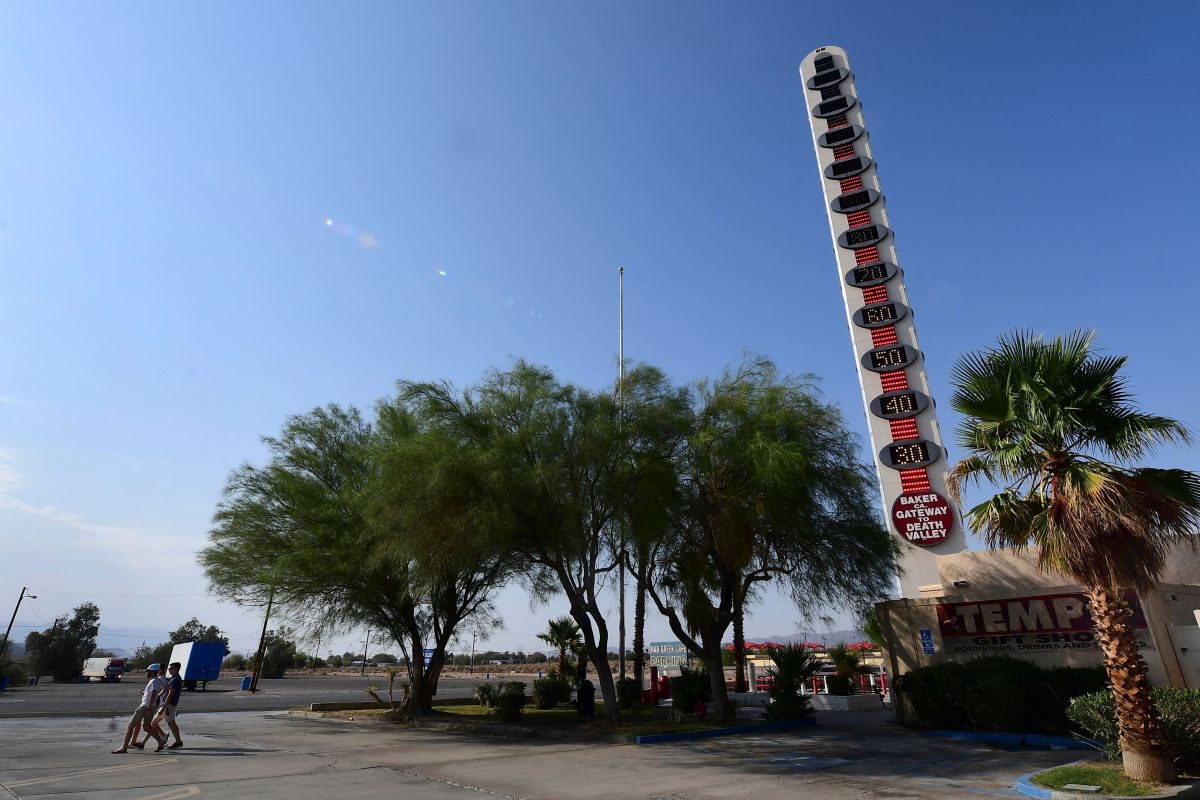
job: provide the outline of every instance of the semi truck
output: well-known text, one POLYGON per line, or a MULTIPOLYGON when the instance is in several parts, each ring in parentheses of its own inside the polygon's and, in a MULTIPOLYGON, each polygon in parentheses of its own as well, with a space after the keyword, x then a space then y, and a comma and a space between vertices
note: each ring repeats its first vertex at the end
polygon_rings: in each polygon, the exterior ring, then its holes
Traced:
POLYGON ((87 659, 84 663, 82 671, 82 678, 88 682, 94 679, 104 682, 119 682, 125 672, 126 658, 96 657, 87 659))
POLYGON ((207 683, 218 679, 222 663, 225 656, 225 644, 221 642, 189 642, 174 645, 168 664, 177 662, 181 664, 179 673, 187 690, 194 691, 199 687, 206 691, 207 683))

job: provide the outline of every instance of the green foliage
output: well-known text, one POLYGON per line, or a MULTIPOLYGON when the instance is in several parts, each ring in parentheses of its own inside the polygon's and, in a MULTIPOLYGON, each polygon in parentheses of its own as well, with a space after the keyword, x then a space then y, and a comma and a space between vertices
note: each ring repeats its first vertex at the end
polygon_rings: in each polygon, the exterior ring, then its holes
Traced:
POLYGON ((861 654, 851 650, 843 642, 827 649, 827 658, 833 665, 835 674, 825 679, 829 694, 845 696, 854 693, 857 688, 855 677, 866 673, 866 669, 862 664, 861 654))
POLYGON ((1071 697, 1105 686, 1105 673, 1101 667, 1041 669, 1029 661, 1001 656, 989 656, 962 662, 949 662, 916 669, 896 679, 893 687, 910 703, 918 726, 939 729, 1017 732, 1062 732, 1067 730, 1066 708, 1071 697))
POLYGON ((802 690, 807 681, 818 672, 823 664, 812 651, 802 647, 791 645, 784 647, 770 647, 766 650, 774 663, 766 672, 773 680, 767 690, 772 702, 767 708, 767 717, 776 720, 789 720, 799 718, 811 712, 809 699, 802 690))
POLYGON ((222 668, 231 671, 243 671, 246 666, 246 659, 242 654, 238 653, 227 656, 222 663, 222 668))
POLYGON ((0 660, 0 674, 7 675, 11 686, 24 686, 29 678, 28 674, 24 668, 16 662, 0 660))
POLYGON ((1041 568, 1063 573, 1084 586, 1120 591, 1129 588, 1144 589, 1155 585, 1174 543, 1191 540, 1200 523, 1200 475, 1182 470, 1127 466, 1164 444, 1190 441, 1189 429, 1176 420, 1145 413, 1135 403, 1126 378, 1119 373, 1128 359, 1092 351, 1094 333, 1081 331, 1048 340, 1043 335, 1020 331, 1004 336, 994 348, 964 355, 954 367, 952 407, 963 415, 956 437, 967 454, 947 475, 951 494, 960 496, 963 485, 1000 485, 1008 487, 966 512, 966 521, 994 547, 1022 548, 1034 545, 1041 568))
POLYGON ((618 701, 623 711, 633 710, 642 703, 641 688, 641 683, 634 678, 626 677, 618 680, 616 685, 618 701))
POLYGON ((495 713, 498 719, 503 722, 514 722, 518 721, 527 702, 527 698, 525 694, 525 683, 518 681, 502 683, 495 701, 495 713))
POLYGON ((538 634, 538 638, 559 650, 559 669, 565 674, 568 670, 568 652, 576 654, 583 650, 584 640, 579 626, 570 615, 548 620, 548 630, 544 633, 538 634))
POLYGON ((285 671, 297 666, 297 650, 294 640, 294 632, 286 627, 278 630, 269 630, 265 637, 262 666, 260 673, 260 678, 283 678, 285 671))
POLYGON ((697 703, 702 701, 707 702, 712 702, 712 688, 707 670, 701 669, 693 670, 682 666, 681 674, 670 678, 670 683, 672 706, 682 714, 690 714, 694 713, 697 703))
MULTIPOLYGON (((739 600, 770 581, 787 593, 800 613, 817 613, 833 605, 861 606, 886 596, 891 586, 896 543, 878 521, 874 471, 858 460, 858 445, 836 407, 821 401, 812 377, 783 376, 769 359, 749 356, 736 370, 728 370, 717 380, 700 384, 687 398, 686 423, 679 450, 669 532, 652 541, 651 595, 678 638, 714 672, 722 667, 718 646, 733 620, 739 600)), ((727 717, 726 696, 722 687, 715 711, 727 717)))
POLYGON ((95 649, 99 629, 100 609, 92 603, 84 603, 74 609, 70 618, 64 616, 57 619, 52 627, 42 632, 31 632, 24 641, 30 669, 36 675, 52 675, 56 681, 70 681, 81 674, 83 663, 95 649))
POLYGON ((571 686, 564 680, 557 678, 545 677, 534 681, 532 697, 535 706, 540 709, 549 709, 569 701, 571 694, 571 686))
MULTIPOLYGON (((1175 757, 1175 763, 1180 769, 1193 770, 1200 768, 1200 689, 1185 689, 1166 687, 1156 687, 1151 692, 1162 721, 1162 731, 1175 757)), ((1109 690, 1079 696, 1072 699, 1066 713, 1069 719, 1087 735, 1104 741, 1106 756, 1113 760, 1120 757, 1118 726, 1113 695, 1109 690)))
POLYGON ((499 691, 499 687, 495 684, 486 682, 476 684, 473 688, 473 694, 479 705, 489 709, 494 707, 499 691))
POLYGON ((860 626, 866 636, 867 640, 879 647, 883 647, 885 643, 882 627, 875 606, 870 606, 863 612, 860 626))

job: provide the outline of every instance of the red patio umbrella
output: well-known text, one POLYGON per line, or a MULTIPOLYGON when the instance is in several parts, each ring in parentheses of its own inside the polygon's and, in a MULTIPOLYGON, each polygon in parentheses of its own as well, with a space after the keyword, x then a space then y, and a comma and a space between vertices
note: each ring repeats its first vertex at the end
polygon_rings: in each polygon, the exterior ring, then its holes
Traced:
POLYGON ((825 643, 807 642, 801 642, 798 646, 808 649, 817 650, 825 650, 826 648, 825 643))
POLYGON ((847 646, 847 650, 859 650, 861 651, 878 649, 877 645, 873 644, 874 643, 864 641, 852 644, 847 646))

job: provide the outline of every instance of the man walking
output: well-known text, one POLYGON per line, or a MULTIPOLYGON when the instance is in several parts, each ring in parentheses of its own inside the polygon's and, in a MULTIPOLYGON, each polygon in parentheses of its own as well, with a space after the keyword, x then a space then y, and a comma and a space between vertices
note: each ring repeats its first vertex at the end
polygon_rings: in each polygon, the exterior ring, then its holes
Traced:
POLYGON ((179 749, 183 746, 176 720, 176 708, 182 692, 183 681, 179 674, 181 662, 174 662, 169 665, 169 677, 163 690, 164 698, 151 724, 151 729, 159 743, 155 752, 161 751, 165 747, 168 738, 161 728, 161 722, 166 721, 175 740, 168 749, 179 749))
MULTIPOLYGON (((145 745, 137 742, 140 728, 144 728, 148 735, 155 735, 156 741, 159 737, 151 730, 151 720, 155 713, 159 696, 166 685, 166 681, 158 675, 160 668, 159 664, 155 663, 148 666, 147 673, 148 682, 143 692, 141 703, 130 718, 122 745, 111 753, 118 754, 127 753, 130 745, 140 749, 145 745)), ((163 740, 160 740, 160 750, 163 740)))

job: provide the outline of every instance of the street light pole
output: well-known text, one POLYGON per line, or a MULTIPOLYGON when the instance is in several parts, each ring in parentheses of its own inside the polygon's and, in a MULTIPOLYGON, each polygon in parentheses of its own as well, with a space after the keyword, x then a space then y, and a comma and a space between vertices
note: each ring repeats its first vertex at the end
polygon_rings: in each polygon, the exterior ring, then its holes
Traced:
POLYGON ((37 595, 28 594, 27 587, 22 587, 17 603, 5 633, 3 641, 0 644, 0 655, 2 655, 6 650, 13 625, 23 599, 28 596, 31 599, 37 599, 37 595))

